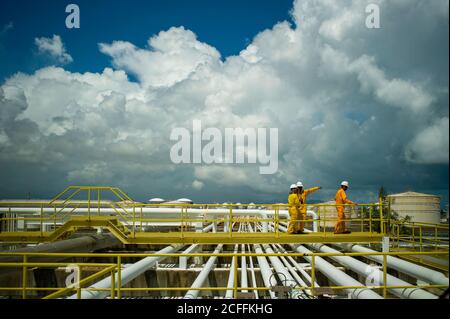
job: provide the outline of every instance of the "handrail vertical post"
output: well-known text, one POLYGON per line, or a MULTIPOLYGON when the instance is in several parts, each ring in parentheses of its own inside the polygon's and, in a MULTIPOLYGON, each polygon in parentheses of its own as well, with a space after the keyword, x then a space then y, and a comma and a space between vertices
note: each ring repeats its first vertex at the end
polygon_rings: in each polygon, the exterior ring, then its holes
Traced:
POLYGON ((229 234, 231 238, 232 236, 232 227, 233 229, 232 221, 233 223, 232 216, 232 207, 230 204, 229 208, 230 206, 229 211, 229 234))
POLYGON ((111 299, 115 299, 115 287, 116 283, 115 282, 115 278, 114 269, 112 269, 111 272, 111 299))
POLYGON ((90 222, 91 218, 90 214, 91 204, 91 190, 89 187, 88 192, 88 219, 90 222))
POLYGON ((385 227, 384 223, 383 208, 382 198, 380 195, 379 202, 379 206, 380 224, 380 230, 382 234, 385 234, 385 227))
POLYGON ((41 204, 40 215, 40 231, 42 237, 43 235, 43 204, 41 204))
POLYGON ((29 256, 25 255, 23 257, 23 264, 22 283, 22 299, 26 299, 27 297, 27 290, 26 292, 28 278, 27 273, 28 275, 28 270, 26 264, 28 261, 28 257, 29 256))
POLYGON ((140 232, 144 231, 142 230, 143 226, 143 220, 142 222, 143 216, 143 208, 141 205, 140 210, 140 232))
POLYGON ((135 216, 136 218, 135 213, 135 203, 133 203, 133 238, 135 238, 135 216))
POLYGON ((313 253, 311 260, 311 289, 313 294, 314 294, 315 284, 315 256, 313 253))
POLYGON ((117 272, 118 276, 117 291, 117 298, 120 299, 121 299, 121 281, 122 283, 121 276, 121 255, 117 256, 117 272))
POLYGON ((383 296, 386 300, 387 296, 387 257, 386 252, 383 256, 383 296))
POLYGON ((238 270, 238 259, 236 254, 233 255, 234 263, 234 274, 233 291, 233 295, 234 299, 237 299, 237 295, 238 289, 237 290, 238 276, 237 278, 238 270))

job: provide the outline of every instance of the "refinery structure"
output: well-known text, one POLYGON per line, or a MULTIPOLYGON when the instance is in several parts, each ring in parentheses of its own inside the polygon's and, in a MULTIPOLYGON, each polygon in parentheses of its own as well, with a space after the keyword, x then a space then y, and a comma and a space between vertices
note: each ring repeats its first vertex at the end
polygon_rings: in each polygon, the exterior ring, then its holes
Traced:
POLYGON ((135 201, 117 187, 71 186, 50 200, 0 200, 0 299, 127 299, 132 298, 239 299, 437 299, 445 295, 449 285, 448 272, 448 223, 441 223, 439 197, 410 192, 381 198, 378 202, 345 207, 350 234, 333 234, 333 227, 337 219, 335 202, 308 205, 304 234, 287 233, 289 218, 288 204, 219 204, 195 203, 185 198, 173 201, 154 198, 145 203, 135 201))

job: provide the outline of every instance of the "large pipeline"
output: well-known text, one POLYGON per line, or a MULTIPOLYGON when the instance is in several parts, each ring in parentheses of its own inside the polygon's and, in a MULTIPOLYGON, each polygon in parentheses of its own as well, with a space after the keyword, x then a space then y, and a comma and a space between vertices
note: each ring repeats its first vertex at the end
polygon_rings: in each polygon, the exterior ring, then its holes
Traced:
MULTIPOLYGON (((396 257, 391 256, 387 256, 387 267, 394 269, 398 271, 419 279, 426 282, 439 285, 449 285, 449 278, 442 273, 419 265, 406 261, 396 257)), ((340 245, 348 250, 356 252, 362 252, 373 253, 377 251, 358 245, 348 244, 350 245, 340 245)), ((377 262, 383 264, 383 256, 377 255, 372 255, 370 256, 363 256, 366 258, 377 262)))
MULTIPOLYGON (((37 253, 76 253, 93 252, 101 249, 118 247, 122 245, 120 241, 112 234, 94 234, 92 235, 88 235, 76 238, 63 240, 51 243, 41 244, 35 246, 22 248, 10 251, 1 251, 8 253, 22 253, 26 252, 37 253)), ((72 258, 73 257, 57 256, 28 256, 28 262, 38 262, 42 261, 49 262, 57 262, 72 258)), ((23 262, 23 257, 21 256, 0 256, 0 263, 8 263, 23 262)), ((0 274, 0 275, 4 275, 22 270, 18 268, 2 268, 0 274)))
MULTIPOLYGON (((121 271, 121 282, 122 286, 123 286, 130 282, 135 278, 142 274, 146 271, 152 267, 158 262, 166 258, 165 256, 151 256, 143 259, 135 263, 128 266, 121 271)), ((102 299, 106 297, 110 294, 110 291, 86 290, 82 290, 81 295, 81 299, 102 299)), ((111 276, 110 276, 90 286, 89 288, 94 289, 111 289, 111 276)), ((168 254, 173 253, 181 249, 184 245, 172 245, 158 251, 157 254, 168 254)), ((68 299, 77 299, 77 294, 68 297, 68 299)), ((118 283, 118 275, 116 272, 115 277, 115 282, 118 283)))
MULTIPOLYGON (((341 286, 362 286, 362 284, 334 266, 330 263, 320 257, 315 257, 315 268, 322 273, 332 281, 341 286)), ((353 299, 382 299, 382 297, 370 289, 364 288, 352 288, 348 289, 344 289, 351 297, 353 299)), ((290 245, 293 249, 300 253, 310 254, 312 252, 303 246, 290 245)), ((312 256, 303 256, 307 260, 311 263, 312 261, 312 256)))
MULTIPOLYGON (((185 294, 184 299, 196 299, 198 296, 200 292, 201 291, 197 288, 201 288, 208 277, 209 273, 212 271, 215 266, 216 260, 219 258, 216 256, 211 256, 203 267, 201 271, 198 275, 194 282, 191 286, 191 289, 185 294)), ((223 244, 219 244, 214 251, 214 254, 219 254, 223 248, 223 244)))
MULTIPOLYGON (((383 273, 379 268, 371 267, 367 264, 349 256, 330 256, 330 258, 361 275, 366 277, 371 276, 378 281, 379 285, 383 285, 384 281, 383 273)), ((439 297, 419 288, 388 288, 388 290, 400 298, 413 299, 436 299, 439 297)), ((386 276, 386 286, 408 286, 411 284, 388 274, 386 276)), ((340 253, 340 252, 323 244, 308 244, 312 249, 326 253, 340 253)))

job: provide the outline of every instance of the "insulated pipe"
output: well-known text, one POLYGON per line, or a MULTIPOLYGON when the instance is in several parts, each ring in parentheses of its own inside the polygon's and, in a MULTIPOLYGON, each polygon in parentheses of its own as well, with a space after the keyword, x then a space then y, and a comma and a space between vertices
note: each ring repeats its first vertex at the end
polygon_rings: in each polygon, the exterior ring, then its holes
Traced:
MULTIPOLYGON (((301 273, 310 283, 312 283, 312 279, 310 275, 305 271, 303 269, 295 260, 292 256, 286 256, 287 260, 288 260, 294 265, 295 269, 301 273)), ((288 252, 279 244, 278 244, 276 245, 281 252, 286 253, 288 252)), ((314 284, 315 286, 316 287, 320 287, 316 280, 314 284)), ((308 286, 303 280, 302 281, 304 284, 304 286, 308 286)), ((300 279, 302 279, 301 276, 300 279)))
MULTIPOLYGON (((122 287, 137 277, 152 267, 158 262, 166 258, 165 256, 147 257, 127 267, 121 271, 121 281, 122 287)), ((110 291, 81 290, 81 299, 102 299, 106 297, 110 294, 110 291)), ((111 289, 111 276, 110 276, 90 286, 89 288, 111 289)), ((164 249, 158 251, 157 254, 168 254, 173 253, 181 249, 184 245, 173 245, 165 247, 164 249)), ((70 299, 77 299, 77 293, 67 298, 70 299)), ((118 275, 116 272, 115 277, 115 282, 118 283, 118 275)))
MULTIPOLYGON (((377 268, 368 265, 350 256, 330 256, 330 258, 361 275, 366 277, 369 275, 377 279, 380 284, 378 285, 383 285, 384 281, 383 271, 377 268)), ((419 299, 437 299, 438 297, 424 290, 417 288, 388 288, 388 290, 400 298, 419 299)), ((409 286, 410 284, 391 275, 387 274, 386 276, 387 286, 409 286)), ((312 249, 326 253, 340 253, 340 252, 323 244, 308 244, 312 249)))
MULTIPOLYGON (((277 273, 280 280, 284 286, 289 287, 295 288, 297 285, 295 280, 277 256, 269 256, 268 258, 275 269, 277 273)), ((291 296, 292 299, 300 299, 302 295, 302 293, 298 290, 293 290, 291 296)), ((264 249, 267 254, 274 254, 274 252, 271 247, 267 244, 263 244, 265 245, 262 245, 264 249)))
MULTIPOLYGON (((36 253, 36 252, 49 253, 55 253, 59 252, 70 253, 77 253, 90 252, 111 247, 121 246, 121 242, 112 234, 101 234, 99 235, 95 234, 71 239, 63 240, 52 243, 41 244, 31 247, 20 248, 20 249, 9 251, 1 251, 9 253, 29 252, 36 253)), ((51 256, 53 257, 45 256, 29 256, 27 261, 32 262, 44 261, 49 262, 56 262, 68 259, 70 257, 51 256)), ((24 261, 22 256, 0 256, 0 262, 11 263, 24 261)), ((1 275, 5 275, 11 272, 17 272, 19 268, 2 268, 1 275)))
MULTIPOLYGON (((234 290, 233 289, 234 285, 235 267, 235 258, 232 258, 232 262, 231 263, 229 276, 227 286, 227 290, 225 295, 225 299, 232 299, 233 297, 234 290)), ((236 244, 234 248, 234 253, 237 253, 238 249, 238 245, 236 244)))
MULTIPOLYGON (((287 257, 293 264, 297 269, 310 283, 312 282, 312 278, 311 277, 295 260, 292 256, 287 256, 287 257)), ((278 225, 280 230, 284 232, 287 232, 287 228, 283 226, 279 225, 278 225)), ((282 246, 278 244, 279 250, 280 248, 283 252, 287 252, 286 251, 282 246)), ((273 224, 273 222, 270 226, 270 227, 273 231, 275 228, 273 224)), ((315 282, 315 287, 320 287, 316 281, 315 282)), ((312 232, 309 230, 305 229, 305 232, 312 232)))
MULTIPOLYGON (((260 254, 256 257, 260 267, 260 271, 266 288, 273 288, 274 285, 276 285, 276 281, 274 277, 273 278, 273 273, 271 268, 265 256, 263 256, 259 255, 264 253, 260 245, 258 244, 254 244, 253 246, 256 254, 260 254)), ((269 290, 269 294, 272 299, 276 298, 275 294, 273 291, 269 290)), ((249 231, 253 233, 253 228, 249 223, 249 231)))
MULTIPOLYGON (((439 285, 449 285, 449 279, 443 273, 418 265, 401 259, 396 257, 391 256, 387 256, 387 267, 394 269, 398 271, 419 279, 426 282, 439 285)), ((356 252, 367 252, 372 253, 377 251, 364 247, 360 245, 353 245, 341 245, 339 246, 344 247, 350 250, 356 252)), ((383 264, 383 256, 379 255, 373 255, 371 256, 364 256, 364 257, 377 262, 383 264)))
MULTIPOLYGON (((334 266, 320 257, 315 257, 314 260, 315 265, 315 269, 320 271, 332 281, 336 283, 341 286, 361 286, 362 284, 334 266)), ((382 299, 382 297, 370 289, 364 288, 353 288, 351 289, 343 289, 354 299, 382 299)), ((309 254, 313 252, 302 246, 290 245, 293 249, 300 253, 309 254)), ((312 261, 312 256, 305 256, 303 257, 311 263, 312 261)))
MULTIPOLYGON (((271 268, 265 256, 257 256, 257 260, 260 267, 262 277, 266 288, 273 288, 276 284, 276 280, 273 276, 273 273, 271 268)), ((254 244, 253 246, 256 254, 264 254, 263 250, 259 244, 254 244)), ((270 289, 269 293, 272 299, 276 299, 275 293, 271 290, 270 289)))
MULTIPOLYGON (((292 267, 292 266, 284 256, 280 256, 280 258, 283 263, 287 268, 291 274, 300 286, 304 287, 308 287, 308 286, 298 274, 295 268, 292 267)), ((279 245, 273 245, 273 248, 274 246, 276 252, 282 252, 284 251, 277 246, 279 245)), ((311 290, 307 290, 305 291, 309 294, 311 294, 311 290)), ((286 252, 285 249, 284 252, 286 252)))
MULTIPOLYGON (((257 287, 257 285, 255 271, 252 257, 250 255, 249 259, 251 272, 252 283, 252 287, 255 288, 257 287)), ((259 299, 258 290, 253 290, 254 294, 256 299, 259 299)), ((251 252, 251 249, 249 244, 248 247, 248 251, 251 252)))
MULTIPOLYGON (((241 287, 244 288, 248 288, 248 284, 247 271, 246 257, 245 256, 241 256, 241 287)), ((242 253, 245 253, 245 245, 243 244, 242 243, 241 248, 242 253)), ((248 290, 247 289, 243 289, 242 292, 248 292, 248 290)))
MULTIPOLYGON (((197 288, 201 288, 202 287, 210 272, 214 267, 216 260, 217 260, 217 256, 211 256, 208 260, 199 274, 192 285, 190 290, 188 291, 184 297, 184 299, 195 299, 197 298, 200 291, 195 289, 197 288)), ((219 254, 223 247, 223 244, 219 244, 214 251, 214 254, 219 254)))

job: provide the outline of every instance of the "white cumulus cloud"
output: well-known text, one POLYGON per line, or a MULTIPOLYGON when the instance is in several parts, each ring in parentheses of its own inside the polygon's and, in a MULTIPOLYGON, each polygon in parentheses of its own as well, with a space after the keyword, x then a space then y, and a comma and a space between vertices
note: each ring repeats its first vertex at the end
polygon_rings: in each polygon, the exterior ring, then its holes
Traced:
MULTIPOLYGON (((323 191, 314 195, 329 199, 342 179, 351 180, 353 196, 362 201, 375 194, 380 184, 401 191, 405 185, 425 183, 434 189, 448 188, 448 182, 441 177, 448 174, 448 29, 448 16, 436 8, 423 14, 421 0, 411 0, 406 2, 380 1, 382 16, 383 29, 369 30, 364 26, 365 5, 372 2, 363 0, 304 0, 294 2, 291 14, 294 22, 283 21, 266 30, 262 30, 240 54, 222 59, 217 49, 199 40, 194 32, 183 27, 174 27, 150 36, 147 47, 142 48, 122 40, 99 44, 100 51, 110 57, 112 66, 98 73, 75 73, 56 67, 42 68, 31 74, 18 73, 6 80, 0 87, 0 177, 4 185, 15 185, 17 193, 24 189, 39 190, 45 185, 51 194, 70 184, 110 184, 122 187, 137 197, 188 198, 265 202, 285 200, 289 185, 301 179, 306 185, 322 185, 323 191), (255 165, 175 165, 170 160, 170 131, 178 126, 192 130, 192 120, 201 120, 204 128, 215 127, 223 133, 225 128, 279 128, 278 171, 272 175, 259 175, 260 162, 255 165), (417 50, 400 51, 412 46, 417 50)), ((37 46, 62 62, 71 60, 59 36, 37 39, 37 46)), ((433 8, 447 7, 444 0, 434 0, 433 8)), ((2 193, 13 190, 0 187, 2 193)))
POLYGON ((50 57, 54 59, 61 64, 65 64, 69 63, 73 61, 73 59, 70 54, 67 53, 64 44, 61 39, 60 35, 54 35, 50 38, 43 37, 39 38, 35 38, 35 43, 40 53, 49 55, 50 57))

